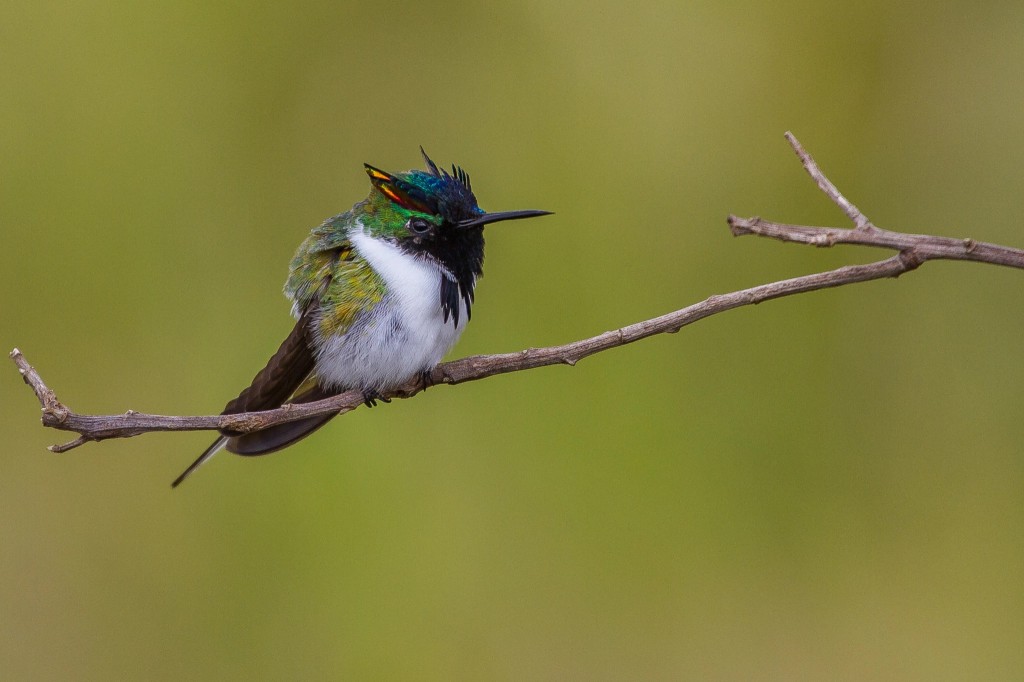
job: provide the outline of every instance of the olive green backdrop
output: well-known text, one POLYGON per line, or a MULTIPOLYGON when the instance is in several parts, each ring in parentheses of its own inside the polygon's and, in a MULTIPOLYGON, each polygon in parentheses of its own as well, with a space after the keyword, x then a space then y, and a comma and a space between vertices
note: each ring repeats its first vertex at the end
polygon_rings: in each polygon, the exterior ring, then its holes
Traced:
MULTIPOLYGON (((935 263, 903 278, 794 297, 714 317, 684 330, 566 366, 502 376, 347 415, 292 450, 256 461, 221 455, 173 493, 168 482, 208 444, 209 434, 153 434, 52 455, 43 448, 66 435, 41 428, 37 403, 12 366, 0 366, 0 674, 4 679, 857 680, 1018 679, 1024 664, 1023 272, 971 264, 935 263)), ((1024 245, 1020 208, 1024 154, 1024 6, 1019 2, 863 2, 847 8, 818 2, 565 2, 218 3, 12 2, 0 23, 0 348, 20 347, 67 404, 82 412, 216 413, 252 377, 291 327, 281 289, 292 253, 308 229, 366 195, 363 161, 396 171, 420 165, 420 143, 440 162, 464 165, 485 209, 546 208, 557 216, 488 228, 488 256, 473 319, 456 354, 503 352, 573 340, 688 305, 712 294, 885 255, 864 249, 820 250, 728 235, 727 213, 842 226, 846 218, 815 190, 781 136, 791 128, 848 196, 882 227, 1024 245)))

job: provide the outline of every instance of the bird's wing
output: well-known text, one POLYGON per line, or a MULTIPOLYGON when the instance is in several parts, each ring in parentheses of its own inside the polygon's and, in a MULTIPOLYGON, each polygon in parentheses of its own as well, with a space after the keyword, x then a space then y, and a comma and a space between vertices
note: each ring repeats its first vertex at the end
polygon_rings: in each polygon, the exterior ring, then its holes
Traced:
POLYGON ((331 275, 324 279, 324 284, 319 299, 319 313, 315 332, 321 340, 345 333, 358 318, 368 313, 380 302, 385 293, 385 286, 381 277, 364 258, 360 257, 350 246, 347 246, 335 253, 330 269, 331 275))
MULTIPOLYGON (((221 414, 235 414, 252 411, 259 411, 279 407, 311 375, 315 362, 310 336, 313 319, 312 311, 307 309, 278 350, 263 369, 255 376, 251 384, 225 407, 221 414)), ((171 485, 176 487, 197 469, 227 444, 234 434, 224 431, 171 485)))
POLYGON ((234 414, 278 408, 283 404, 313 371, 315 363, 311 334, 315 315, 308 309, 299 319, 291 332, 263 369, 259 371, 248 387, 226 405, 221 414, 234 414))
MULTIPOLYGON (((369 312, 384 296, 384 283, 368 263, 356 254, 348 240, 331 244, 331 248, 296 256, 286 291, 302 311, 294 328, 268 363, 254 378, 250 385, 224 407, 222 414, 233 414, 277 408, 286 402, 310 402, 334 395, 338 390, 320 387, 315 378, 316 340, 345 333, 361 315, 369 312)), ((249 434, 222 433, 173 483, 174 488, 225 445, 230 452, 246 455, 266 454, 287 446, 308 435, 327 422, 334 415, 322 415, 280 425, 249 434)))

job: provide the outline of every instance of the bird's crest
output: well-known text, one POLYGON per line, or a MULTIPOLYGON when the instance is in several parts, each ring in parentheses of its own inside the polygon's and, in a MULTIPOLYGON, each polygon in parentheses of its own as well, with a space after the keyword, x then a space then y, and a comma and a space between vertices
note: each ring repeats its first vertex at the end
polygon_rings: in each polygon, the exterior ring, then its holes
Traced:
POLYGON ((427 166, 433 176, 446 181, 456 180, 467 190, 472 191, 470 178, 467 172, 463 169, 453 164, 451 173, 438 167, 427 154, 421 145, 420 151, 427 166))
POLYGON ((421 151, 427 168, 426 172, 417 170, 395 174, 385 172, 369 164, 364 164, 367 173, 374 186, 394 203, 408 210, 442 216, 447 220, 454 222, 477 216, 481 212, 472 193, 469 175, 465 170, 453 164, 450 172, 437 166, 421 147, 421 151))
POLYGON ((364 164, 367 173, 373 185, 392 201, 407 209, 424 213, 437 214, 437 204, 424 190, 411 183, 368 164, 364 164))

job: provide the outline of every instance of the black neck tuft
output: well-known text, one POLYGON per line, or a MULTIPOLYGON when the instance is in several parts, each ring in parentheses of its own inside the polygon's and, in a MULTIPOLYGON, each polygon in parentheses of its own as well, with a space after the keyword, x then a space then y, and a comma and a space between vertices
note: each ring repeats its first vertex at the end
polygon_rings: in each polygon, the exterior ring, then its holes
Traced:
POLYGON ((442 276, 440 292, 440 301, 445 323, 450 319, 458 326, 460 315, 459 299, 465 303, 468 321, 474 297, 475 282, 483 275, 484 240, 482 227, 470 228, 462 228, 446 225, 438 229, 432 238, 420 240, 415 238, 402 240, 401 245, 404 250, 433 260, 440 264, 452 277, 442 276))

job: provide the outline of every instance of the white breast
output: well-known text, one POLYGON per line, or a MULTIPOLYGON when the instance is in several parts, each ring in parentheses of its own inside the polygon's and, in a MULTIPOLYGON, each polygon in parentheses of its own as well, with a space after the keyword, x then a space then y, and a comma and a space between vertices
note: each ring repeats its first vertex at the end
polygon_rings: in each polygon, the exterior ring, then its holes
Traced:
POLYGON ((352 233, 351 240, 355 249, 383 279, 387 292, 374 311, 356 322, 343 334, 324 339, 318 348, 317 371, 322 383, 335 387, 382 390, 394 387, 437 365, 458 339, 468 317, 464 302, 460 301, 459 325, 444 322, 440 295, 441 277, 453 278, 451 273, 432 260, 404 252, 395 244, 369 236, 361 229, 352 233))

